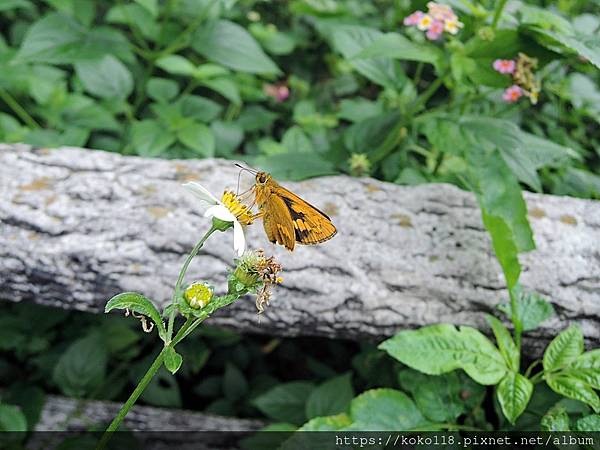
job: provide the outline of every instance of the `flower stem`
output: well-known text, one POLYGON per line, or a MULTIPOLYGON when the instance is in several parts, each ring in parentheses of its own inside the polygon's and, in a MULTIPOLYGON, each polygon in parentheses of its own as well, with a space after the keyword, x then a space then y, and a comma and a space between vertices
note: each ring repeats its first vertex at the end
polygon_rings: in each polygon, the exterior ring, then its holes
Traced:
MULTIPOLYGON (((205 242, 209 237, 216 229, 213 225, 194 247, 190 254, 189 254, 180 271, 178 279, 175 286, 172 301, 172 305, 174 305, 181 288, 181 285, 183 281, 188 268, 192 260, 198 253, 202 247, 205 242)), ((168 326, 167 333, 168 342, 170 342, 173 334, 173 328, 176 311, 173 307, 169 316, 168 326)))
POLYGON ((152 379, 163 363, 165 351, 167 347, 165 346, 161 351, 140 381, 130 396, 120 409, 117 415, 110 424, 104 433, 96 449, 97 450, 103 450, 112 436, 112 433, 117 430, 123 420, 152 379))

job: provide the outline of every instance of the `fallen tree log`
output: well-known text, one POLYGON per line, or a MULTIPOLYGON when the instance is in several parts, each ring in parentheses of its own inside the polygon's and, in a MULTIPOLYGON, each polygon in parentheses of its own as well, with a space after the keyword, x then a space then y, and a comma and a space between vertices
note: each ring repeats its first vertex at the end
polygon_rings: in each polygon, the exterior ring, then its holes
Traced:
MULTIPOLYGON (((259 322, 253 301, 242 301, 214 315, 211 322, 244 331, 284 335, 317 335, 348 338, 382 338, 405 328, 441 322, 473 325, 485 328, 483 313, 494 311, 497 304, 507 299, 502 272, 494 256, 473 195, 449 185, 438 184, 404 187, 371 179, 337 176, 285 184, 330 214, 340 233, 329 242, 316 246, 300 246, 292 253, 267 243, 260 223, 249 227, 247 235, 248 245, 275 253, 284 266, 284 282, 259 322)), ((230 160, 180 161, 153 160, 82 149, 66 148, 55 150, 35 149, 21 145, 4 145, 0 147, 0 300, 29 301, 71 309, 101 312, 108 298, 121 291, 139 291, 163 305, 169 300, 175 279, 186 254, 209 226, 196 201, 180 185, 194 179, 218 194, 226 187, 235 188, 239 171, 230 160)), ((575 321, 581 325, 589 345, 600 345, 600 202, 546 195, 526 194, 537 249, 522 256, 523 270, 521 280, 526 289, 541 293, 554 305, 557 315, 528 336, 523 343, 534 357, 560 329, 575 321)), ((189 279, 204 279, 224 288, 226 269, 233 261, 232 234, 228 233, 212 238, 190 268, 189 279)))
MULTIPOLYGON (((168 409, 145 406, 134 406, 124 420, 121 429, 133 432, 130 436, 115 435, 113 441, 127 441, 127 448, 131 448, 132 439, 139 444, 132 447, 152 450, 162 450, 175 448, 184 450, 235 449, 239 448, 239 439, 250 436, 267 424, 262 420, 227 417, 176 409, 168 409)), ((57 448, 58 444, 67 440, 82 439, 92 440, 96 442, 100 439, 101 433, 90 430, 101 430, 112 420, 122 405, 115 402, 91 400, 79 400, 58 396, 48 396, 33 435, 27 445, 28 449, 40 449, 57 448)), ((74 447, 73 442, 69 448, 83 448, 83 446, 74 447)), ((124 444, 117 448, 125 448, 124 444)))

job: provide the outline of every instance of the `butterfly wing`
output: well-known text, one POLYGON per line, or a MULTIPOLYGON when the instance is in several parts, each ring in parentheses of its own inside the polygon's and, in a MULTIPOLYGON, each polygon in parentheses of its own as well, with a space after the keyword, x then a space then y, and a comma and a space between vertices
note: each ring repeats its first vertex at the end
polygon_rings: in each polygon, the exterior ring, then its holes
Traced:
POLYGON ((294 224, 289 210, 281 197, 271 194, 268 197, 261 207, 263 214, 263 226, 270 242, 279 244, 285 246, 288 250, 293 251, 295 244, 294 224))
POLYGON ((278 185, 273 190, 272 196, 281 199, 289 213, 293 226, 295 241, 307 245, 317 244, 331 239, 337 232, 337 231, 331 220, 326 214, 288 190, 278 185))

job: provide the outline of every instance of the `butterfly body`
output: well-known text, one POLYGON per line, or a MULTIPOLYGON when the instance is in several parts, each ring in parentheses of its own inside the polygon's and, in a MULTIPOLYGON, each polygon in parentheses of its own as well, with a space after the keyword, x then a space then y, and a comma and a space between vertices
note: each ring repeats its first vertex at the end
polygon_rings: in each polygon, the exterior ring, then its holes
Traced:
POLYGON ((282 186, 272 179, 271 175, 265 172, 257 172, 254 186, 255 198, 263 220, 263 225, 268 238, 271 242, 285 246, 290 251, 294 249, 296 242, 308 245, 321 243, 332 238, 337 231, 330 218, 324 213, 282 186))

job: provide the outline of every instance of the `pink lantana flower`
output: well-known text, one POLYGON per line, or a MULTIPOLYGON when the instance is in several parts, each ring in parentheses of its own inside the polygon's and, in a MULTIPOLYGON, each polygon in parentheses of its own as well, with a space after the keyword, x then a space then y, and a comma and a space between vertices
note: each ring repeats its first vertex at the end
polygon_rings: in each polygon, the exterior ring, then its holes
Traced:
POLYGON ((267 96, 271 97, 277 101, 282 102, 286 100, 289 96, 290 92, 289 88, 285 82, 281 82, 283 83, 271 84, 267 83, 263 85, 263 91, 267 96))
POLYGON ((496 59, 493 63, 493 68, 500 73, 505 74, 513 74, 515 70, 516 66, 516 62, 513 60, 496 59))
POLYGON ((422 11, 416 11, 405 18, 404 18, 403 22, 405 26, 413 26, 417 25, 424 14, 422 11))
POLYGON ((428 30, 426 34, 426 37, 430 40, 436 40, 440 37, 444 30, 444 23, 438 20, 434 20, 436 21, 433 21, 428 30))
POLYGON ((453 35, 458 33, 464 25, 460 22, 450 6, 429 1, 427 4, 428 9, 427 13, 420 11, 416 11, 404 18, 403 22, 405 26, 415 26, 420 30, 426 32, 427 39, 432 40, 437 40, 446 32, 453 35))
POLYGON ((505 90, 502 96, 503 100, 509 103, 513 103, 517 101, 523 94, 523 92, 522 88, 516 85, 511 86, 505 90))

